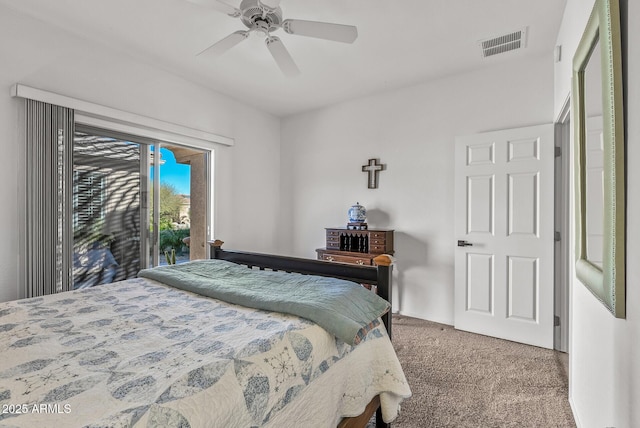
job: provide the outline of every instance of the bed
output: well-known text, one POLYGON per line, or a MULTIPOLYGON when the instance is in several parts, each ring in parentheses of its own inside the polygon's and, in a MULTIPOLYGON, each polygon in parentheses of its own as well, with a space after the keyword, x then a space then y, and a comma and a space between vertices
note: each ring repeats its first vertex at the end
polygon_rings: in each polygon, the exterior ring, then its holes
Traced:
POLYGON ((383 427, 397 416, 401 401, 411 393, 390 341, 391 318, 380 302, 391 298, 391 269, 389 257, 381 256, 378 267, 364 267, 277 256, 222 250, 220 240, 212 243, 212 260, 142 271, 138 278, 42 297, 0 303, 0 426, 154 427, 257 427, 364 427, 375 412, 377 427, 383 427), (261 286, 227 286, 241 276, 239 268, 255 281, 259 276, 261 286), (295 294, 314 289, 320 300, 312 304, 295 294), (328 299, 334 294, 345 301, 357 302, 354 316, 346 306, 328 299), (252 307, 238 304, 261 293, 268 295, 252 307), (360 283, 376 285, 380 298, 360 287, 360 283), (328 304, 337 311, 329 316, 316 308, 328 304), (280 308, 285 300, 292 306, 276 313, 267 308, 280 308), (381 317, 362 323, 372 312, 380 312, 381 317), (294 313, 311 308, 307 318, 294 313), (336 290, 343 288, 348 293, 344 299, 336 290), (280 292, 297 296, 282 299, 280 292), (226 293, 220 301, 219 291, 226 293))

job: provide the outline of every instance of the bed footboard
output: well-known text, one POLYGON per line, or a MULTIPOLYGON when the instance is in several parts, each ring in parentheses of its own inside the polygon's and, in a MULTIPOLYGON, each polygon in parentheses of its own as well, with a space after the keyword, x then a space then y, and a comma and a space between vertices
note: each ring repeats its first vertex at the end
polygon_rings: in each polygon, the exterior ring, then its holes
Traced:
MULTIPOLYGON (((211 246, 211 258, 225 260, 255 268, 323 276, 339 278, 359 283, 376 285, 378 295, 392 304, 392 276, 393 260, 389 255, 380 255, 374 259, 376 266, 364 266, 335 263, 325 261, 258 253, 224 250, 222 248, 223 240, 208 241, 211 246)), ((390 338, 392 330, 391 310, 381 317, 390 338)))

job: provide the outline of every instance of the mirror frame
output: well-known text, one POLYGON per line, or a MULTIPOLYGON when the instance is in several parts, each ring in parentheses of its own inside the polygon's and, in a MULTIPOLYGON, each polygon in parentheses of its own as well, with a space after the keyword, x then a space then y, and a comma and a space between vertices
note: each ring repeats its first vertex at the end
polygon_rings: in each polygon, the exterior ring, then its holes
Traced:
POLYGON ((625 318, 625 159, 623 111, 622 65, 619 0, 596 0, 586 28, 575 54, 573 62, 572 104, 572 119, 574 124, 575 170, 576 235, 575 248, 577 277, 605 306, 616 318, 625 318), (584 72, 595 45, 599 41, 601 46, 603 134, 604 159, 603 170, 604 233, 603 242, 603 263, 602 270, 587 259, 586 222, 586 157, 585 153, 586 137, 585 85, 584 72))

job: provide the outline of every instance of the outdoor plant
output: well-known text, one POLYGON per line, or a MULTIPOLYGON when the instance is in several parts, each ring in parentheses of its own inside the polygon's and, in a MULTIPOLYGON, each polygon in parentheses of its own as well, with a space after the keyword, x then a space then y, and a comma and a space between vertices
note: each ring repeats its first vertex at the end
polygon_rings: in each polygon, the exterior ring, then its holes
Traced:
POLYGON ((190 236, 190 231, 189 227, 184 229, 166 229, 160 231, 160 249, 163 251, 167 251, 173 249, 179 253, 182 253, 183 249, 185 246, 183 239, 190 236))
POLYGON ((176 253, 175 249, 172 249, 171 252, 167 251, 164 252, 167 262, 167 263, 171 265, 176 264, 176 253))

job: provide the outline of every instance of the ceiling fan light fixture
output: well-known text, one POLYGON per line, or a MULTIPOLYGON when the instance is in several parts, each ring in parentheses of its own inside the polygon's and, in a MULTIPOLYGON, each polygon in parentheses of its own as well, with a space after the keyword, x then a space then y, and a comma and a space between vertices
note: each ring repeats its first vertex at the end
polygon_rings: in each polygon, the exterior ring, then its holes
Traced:
POLYGON ((273 10, 264 10, 258 0, 243 0, 241 4, 240 3, 241 14, 240 18, 244 25, 250 29, 253 29, 259 21, 263 21, 267 23, 270 31, 273 31, 281 27, 282 21, 282 11, 279 7, 273 10))
POLYGON ((207 5, 216 10, 230 14, 240 12, 239 18, 249 31, 237 31, 206 49, 201 53, 220 55, 247 38, 250 33, 255 33, 266 37, 266 44, 275 61, 286 76, 294 76, 301 73, 281 40, 270 34, 280 28, 289 34, 345 43, 353 43, 358 36, 357 27, 350 25, 337 24, 315 21, 310 21, 293 19, 283 20, 282 11, 280 7, 280 0, 242 0, 240 5, 237 9, 220 0, 187 0, 195 3, 207 5))
POLYGON ((270 31, 271 31, 271 27, 268 22, 267 22, 263 20, 256 20, 254 27, 251 30, 262 36, 268 36, 270 31))

